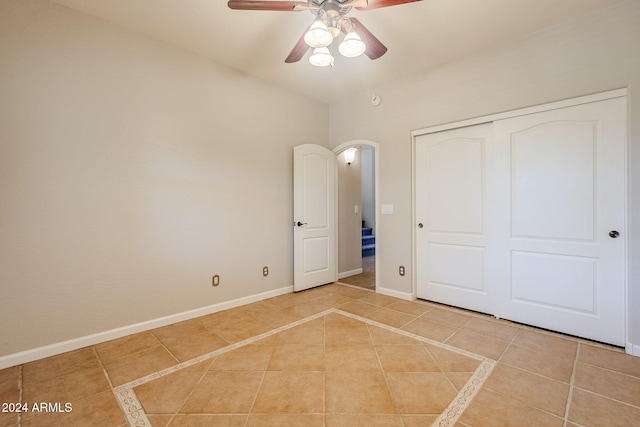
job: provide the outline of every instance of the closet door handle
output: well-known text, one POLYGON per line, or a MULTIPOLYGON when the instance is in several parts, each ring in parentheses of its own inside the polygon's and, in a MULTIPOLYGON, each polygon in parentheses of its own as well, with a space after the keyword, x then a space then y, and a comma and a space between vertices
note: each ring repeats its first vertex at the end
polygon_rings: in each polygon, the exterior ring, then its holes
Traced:
POLYGON ((620 233, 616 230, 613 230, 609 232, 609 236, 612 238, 616 238, 619 237, 620 233))

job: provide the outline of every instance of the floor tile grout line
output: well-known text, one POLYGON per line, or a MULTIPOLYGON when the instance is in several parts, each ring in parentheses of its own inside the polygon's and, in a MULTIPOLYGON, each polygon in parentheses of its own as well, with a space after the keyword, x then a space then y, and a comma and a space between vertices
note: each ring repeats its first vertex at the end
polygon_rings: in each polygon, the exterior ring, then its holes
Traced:
POLYGON ((125 397, 121 398, 115 390, 106 368, 97 350, 96 346, 92 346, 93 353, 101 368, 111 391, 123 412, 124 412, 125 418, 130 425, 138 425, 138 420, 141 414, 142 414, 141 422, 149 422, 146 418, 146 414, 140 411, 141 406, 139 402, 137 402, 137 398, 135 395, 131 400, 125 397))
POLYGON ((250 344, 281 332, 333 313, 349 317, 367 324, 374 326, 426 343, 476 359, 482 362, 465 385, 438 419, 447 419, 455 421, 463 412, 480 389, 497 362, 493 360, 474 353, 414 334, 335 308, 331 308, 264 333, 214 351, 201 356, 119 386, 112 390, 118 392, 116 396, 131 426, 151 425, 143 408, 137 397, 133 388, 140 385, 222 354, 250 344))
POLYGON ((479 360, 490 359, 486 357, 463 349, 462 349, 434 340, 400 329, 391 327, 391 326, 366 318, 338 309, 333 309, 337 313, 381 328, 423 342, 434 345, 447 350, 456 352, 475 359, 479 360))
POLYGON ((570 408, 572 401, 575 384, 575 378, 577 370, 578 364, 578 360, 580 355, 581 345, 582 344, 578 343, 574 360, 571 378, 570 379, 569 387, 567 399, 565 410, 563 426, 566 427, 569 419, 570 408))
POLYGON ((147 417, 143 407, 133 389, 138 386, 170 374, 225 353, 250 344, 294 327, 316 319, 330 313, 335 309, 329 309, 307 317, 247 339, 208 353, 204 355, 151 374, 129 382, 112 389, 121 407, 125 413, 127 420, 132 427, 138 427, 151 425, 147 417))
POLYGON ((434 427, 442 425, 454 425, 471 403, 471 402, 479 392, 485 382, 491 374, 497 363, 496 361, 485 357, 465 385, 447 407, 434 422, 432 425, 434 427))
POLYGON ((290 323, 255 336, 229 345, 181 363, 172 366, 140 378, 130 381, 115 388, 118 389, 132 388, 140 385, 155 379, 183 369, 222 354, 253 343, 256 341, 269 337, 283 331, 316 319, 329 313, 334 309, 329 309, 290 323))
POLYGON ((623 401, 591 390, 576 386, 574 388, 590 394, 593 395, 612 401, 631 408, 638 409, 640 410, 640 406, 635 405, 628 402, 623 401))
POLYGON ((442 423, 449 425, 456 422, 480 390, 482 386, 493 370, 497 363, 495 360, 433 340, 414 334, 350 313, 338 309, 334 309, 337 314, 341 314, 368 324, 415 339, 421 342, 431 344, 438 347, 482 361, 465 385, 431 426, 438 426, 442 423))
POLYGON ((178 415, 180 411, 184 406, 189 399, 193 394, 195 390, 202 382, 207 373, 212 366, 215 360, 215 356, 211 361, 207 367, 202 373, 202 374, 198 380, 195 384, 191 391, 186 397, 180 406, 177 410, 172 416, 172 418, 170 422, 172 422, 174 418, 178 415))

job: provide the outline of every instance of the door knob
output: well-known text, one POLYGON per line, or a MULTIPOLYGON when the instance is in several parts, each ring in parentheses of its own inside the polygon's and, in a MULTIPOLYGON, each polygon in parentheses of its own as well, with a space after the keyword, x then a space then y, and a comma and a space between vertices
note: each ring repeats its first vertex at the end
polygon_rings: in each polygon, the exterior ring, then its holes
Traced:
POLYGON ((616 238, 619 237, 620 233, 616 230, 613 230, 609 232, 609 236, 612 238, 616 238))
POLYGON ((418 228, 423 228, 423 223, 418 223, 418 228))
POLYGON ((299 227, 303 225, 307 225, 307 223, 303 223, 299 221, 295 224, 295 225, 299 227))

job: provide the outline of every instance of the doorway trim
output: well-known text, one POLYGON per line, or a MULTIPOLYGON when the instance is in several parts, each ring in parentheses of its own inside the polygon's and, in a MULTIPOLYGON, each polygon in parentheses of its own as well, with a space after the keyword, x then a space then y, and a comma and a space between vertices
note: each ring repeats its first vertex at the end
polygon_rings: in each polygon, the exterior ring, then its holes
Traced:
MULTIPOLYGON (((380 195, 379 194, 380 183, 379 178, 379 144, 373 141, 361 139, 346 141, 332 149, 336 156, 337 156, 350 147, 355 147, 368 146, 374 148, 374 191, 375 201, 374 205, 375 209, 374 215, 376 227, 376 233, 377 235, 380 229, 379 206, 380 195)), ((379 277, 380 279, 380 258, 376 246, 375 271, 375 292, 378 293, 380 288, 379 277)), ((340 249, 338 244, 338 254, 340 249)))

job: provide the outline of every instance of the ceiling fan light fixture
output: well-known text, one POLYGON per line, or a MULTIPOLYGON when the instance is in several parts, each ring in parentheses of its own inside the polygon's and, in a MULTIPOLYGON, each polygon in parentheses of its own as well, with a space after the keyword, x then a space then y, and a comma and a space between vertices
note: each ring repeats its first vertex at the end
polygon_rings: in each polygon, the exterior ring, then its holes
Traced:
POLYGON ((325 67, 333 64, 334 59, 327 47, 321 47, 319 48, 315 48, 312 54, 309 58, 309 62, 313 65, 319 67, 325 67))
POLYGON ((338 49, 341 54, 346 57, 356 57, 361 55, 365 52, 366 48, 365 44, 355 31, 350 31, 339 45, 338 49))
POLYGON ((316 19, 309 29, 305 34, 304 39, 305 43, 311 47, 316 48, 320 48, 329 46, 333 42, 333 37, 331 33, 327 27, 321 19, 316 19))

